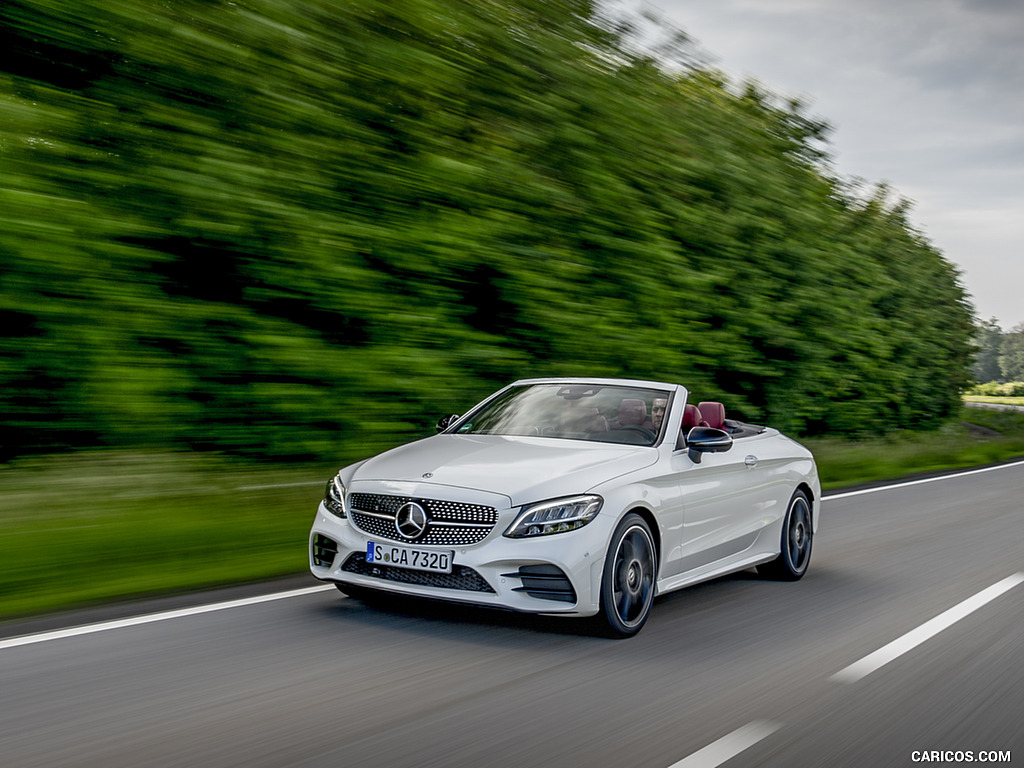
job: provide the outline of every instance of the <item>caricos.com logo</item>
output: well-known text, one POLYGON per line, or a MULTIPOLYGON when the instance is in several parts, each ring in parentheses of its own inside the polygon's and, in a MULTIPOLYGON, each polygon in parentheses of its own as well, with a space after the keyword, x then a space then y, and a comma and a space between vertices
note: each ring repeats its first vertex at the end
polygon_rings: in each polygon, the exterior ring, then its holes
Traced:
POLYGON ((911 753, 912 762, 921 763, 1011 763, 1011 751, 984 751, 962 750, 916 750, 911 753))

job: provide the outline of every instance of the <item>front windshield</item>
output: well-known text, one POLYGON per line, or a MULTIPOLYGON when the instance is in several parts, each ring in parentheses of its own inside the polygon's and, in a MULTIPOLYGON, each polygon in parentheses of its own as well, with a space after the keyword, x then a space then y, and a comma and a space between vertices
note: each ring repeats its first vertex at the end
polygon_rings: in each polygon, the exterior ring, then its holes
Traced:
POLYGON ((620 386, 557 383, 528 385, 512 388, 468 416, 468 420, 455 430, 460 434, 480 434, 545 437, 653 446, 657 439, 669 394, 666 390, 620 386))

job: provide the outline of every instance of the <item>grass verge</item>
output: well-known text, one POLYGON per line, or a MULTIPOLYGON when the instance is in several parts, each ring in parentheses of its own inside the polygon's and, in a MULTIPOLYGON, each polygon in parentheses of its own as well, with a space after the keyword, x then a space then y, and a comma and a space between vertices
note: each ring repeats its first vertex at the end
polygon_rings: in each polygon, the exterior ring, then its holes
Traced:
POLYGON ((957 422, 952 422, 933 432, 901 432, 868 440, 849 440, 833 438, 820 438, 801 441, 814 453, 823 487, 829 489, 869 482, 889 480, 916 474, 989 464, 1024 455, 1024 413, 964 407, 957 422))
POLYGON ((1024 407, 1024 397, 994 396, 990 396, 970 395, 963 398, 965 402, 971 402, 995 404, 1014 405, 1012 406, 1024 407))
POLYGON ((287 468, 254 467, 204 455, 88 452, 23 461, 0 469, 0 619, 135 596, 162 594, 299 573, 305 568, 308 529, 330 471, 315 467, 287 468))
MULTIPOLYGON (((307 534, 323 487, 334 468, 313 466, 277 468, 238 463, 206 455, 111 453, 90 452, 17 462, 0 468, 0 620, 77 606, 253 581, 302 572, 307 568, 307 534)), ((824 488, 898 478, 910 474, 986 464, 1024 455, 1024 414, 966 408, 960 421, 933 433, 903 433, 869 441, 818 439, 804 441, 815 454, 824 488)))

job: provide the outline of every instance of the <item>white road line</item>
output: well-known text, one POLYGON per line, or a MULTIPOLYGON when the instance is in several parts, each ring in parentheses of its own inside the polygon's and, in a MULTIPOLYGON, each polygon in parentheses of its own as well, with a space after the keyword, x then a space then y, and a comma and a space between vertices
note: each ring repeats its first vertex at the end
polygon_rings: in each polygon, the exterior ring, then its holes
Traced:
POLYGON ((1009 577, 965 600, 922 625, 833 675, 831 681, 843 683, 854 683, 893 660, 908 652, 940 632, 954 624, 1024 581, 1024 572, 1018 572, 1009 577))
POLYGON ((89 634, 116 629, 223 610, 301 596, 334 589, 333 585, 317 586, 194 607, 151 614, 110 621, 0 640, 0 650, 15 647, 40 643, 52 640, 89 634))
POLYGON ((670 768, 715 768, 773 733, 780 728, 781 724, 768 721, 754 721, 742 727, 673 764, 670 768))
POLYGON ((1024 466, 1024 461, 1019 461, 1014 463, 985 467, 953 474, 944 475, 871 488, 835 494, 823 495, 822 500, 832 500, 852 497, 856 496, 935 482, 1004 469, 1024 466))

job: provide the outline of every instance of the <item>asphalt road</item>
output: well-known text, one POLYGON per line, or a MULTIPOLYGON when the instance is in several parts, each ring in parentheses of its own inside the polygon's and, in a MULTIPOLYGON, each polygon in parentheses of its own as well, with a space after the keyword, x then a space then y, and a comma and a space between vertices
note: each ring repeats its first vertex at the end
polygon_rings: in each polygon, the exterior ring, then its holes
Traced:
MULTIPOLYGON (((727 766, 908 766, 925 757, 1024 758, 1024 463, 991 471, 827 499, 809 573, 800 583, 763 582, 751 571, 659 598, 644 632, 628 641, 589 636, 578 622, 433 606, 371 609, 330 589, 84 634, 36 637, 19 646, 0 639, 0 766, 32 766, 372 766, 402 767, 649 766, 653 768, 727 766), (875 653, 889 646, 891 653, 879 664, 875 653)), ((56 627, 38 623, 0 626, 7 638, 56 627)), ((137 615, 167 608, 166 604, 132 606, 137 615)))

